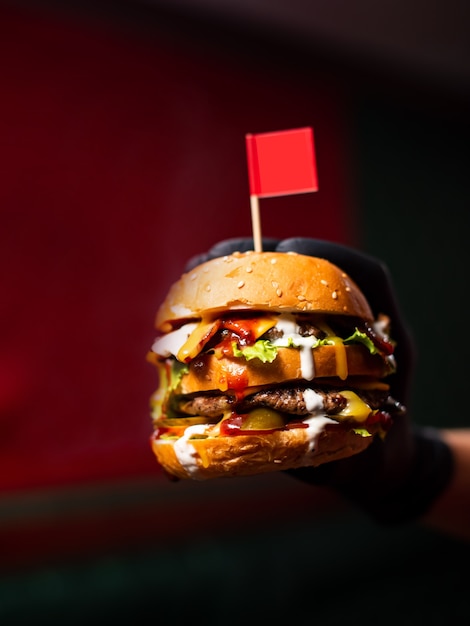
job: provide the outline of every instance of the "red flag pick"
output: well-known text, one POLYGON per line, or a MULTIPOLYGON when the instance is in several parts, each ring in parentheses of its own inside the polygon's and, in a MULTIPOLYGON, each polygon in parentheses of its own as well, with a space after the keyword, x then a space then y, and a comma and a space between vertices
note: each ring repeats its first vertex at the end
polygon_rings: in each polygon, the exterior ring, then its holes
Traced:
POLYGON ((312 128, 307 127, 292 130, 246 135, 246 144, 254 243, 256 251, 261 251, 262 245, 259 210, 259 198, 313 192, 318 190, 315 154, 312 128))
POLYGON ((312 128, 308 127, 292 130, 246 135, 246 143, 250 189, 251 196, 265 197, 294 194, 317 191, 318 187, 312 128))

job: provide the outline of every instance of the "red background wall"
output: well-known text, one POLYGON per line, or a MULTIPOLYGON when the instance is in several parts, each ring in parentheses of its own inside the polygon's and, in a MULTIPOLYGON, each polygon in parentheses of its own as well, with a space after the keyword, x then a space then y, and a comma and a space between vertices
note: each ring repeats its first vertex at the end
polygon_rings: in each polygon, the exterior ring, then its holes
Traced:
POLYGON ((0 106, 0 211, 1 322, 0 333, 0 488, 2 492, 160 474, 149 448, 148 399, 156 384, 155 373, 144 358, 153 338, 153 315, 168 286, 181 272, 187 259, 223 238, 251 235, 244 133, 314 126, 320 191, 316 193, 261 201, 263 234, 280 237, 303 235, 354 243, 356 236, 347 147, 347 99, 336 83, 301 59, 270 53, 262 42, 218 41, 206 31, 186 29, 183 23, 102 18, 0 8, 0 53, 3 60, 0 106))

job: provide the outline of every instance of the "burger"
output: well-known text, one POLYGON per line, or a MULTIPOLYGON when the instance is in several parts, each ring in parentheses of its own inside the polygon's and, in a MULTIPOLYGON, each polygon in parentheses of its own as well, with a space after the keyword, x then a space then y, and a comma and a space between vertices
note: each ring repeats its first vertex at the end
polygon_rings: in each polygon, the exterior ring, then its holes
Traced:
POLYGON ((395 370, 394 343, 390 336, 390 320, 384 312, 374 316, 366 298, 354 281, 341 269, 325 259, 295 253, 248 251, 212 259, 183 274, 172 286, 156 314, 157 337, 148 354, 148 360, 156 366, 160 385, 151 398, 152 435, 151 446, 159 464, 171 478, 201 480, 226 476, 243 476, 318 465, 365 451, 375 437, 385 437, 396 413, 404 409, 391 395, 388 378, 395 370))

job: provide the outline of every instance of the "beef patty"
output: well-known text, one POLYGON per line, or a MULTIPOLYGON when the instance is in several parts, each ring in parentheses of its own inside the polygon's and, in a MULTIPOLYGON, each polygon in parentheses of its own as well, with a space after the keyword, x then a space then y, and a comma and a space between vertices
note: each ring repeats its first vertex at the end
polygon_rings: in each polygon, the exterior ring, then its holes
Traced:
MULTIPOLYGON (((206 393, 180 396, 176 395, 171 398, 171 409, 176 414, 206 416, 210 418, 220 417, 228 411, 236 411, 242 414, 261 407, 268 408, 287 414, 298 416, 306 416, 310 414, 306 404, 304 394, 305 388, 299 386, 261 390, 238 400, 235 394, 222 394, 206 393)), ((402 406, 390 396, 388 391, 378 390, 358 390, 353 391, 374 410, 381 409, 395 413, 404 411, 402 406)), ((347 401, 339 389, 315 388, 315 392, 322 397, 325 413, 329 415, 335 415, 345 408, 347 401)))

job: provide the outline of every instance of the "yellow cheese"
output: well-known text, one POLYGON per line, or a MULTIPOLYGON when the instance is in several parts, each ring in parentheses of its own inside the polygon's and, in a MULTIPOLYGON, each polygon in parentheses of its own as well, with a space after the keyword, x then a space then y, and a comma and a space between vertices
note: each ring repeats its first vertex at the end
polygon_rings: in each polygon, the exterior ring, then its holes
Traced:
POLYGON ((253 331, 254 339, 256 340, 262 336, 265 333, 276 325, 277 319, 276 317, 267 316, 263 316, 253 320, 253 331))
POLYGON ((344 343, 342 339, 334 334, 333 330, 323 321, 319 323, 319 327, 327 334, 326 343, 335 346, 336 366, 336 375, 344 381, 348 375, 347 358, 344 343))
POLYGON ((206 451, 204 447, 205 446, 197 446, 197 451, 200 457, 203 467, 205 468, 209 467, 210 462, 206 451))
POLYGON ((372 411, 372 409, 356 394, 352 391, 348 390, 340 391, 340 394, 347 399, 347 406, 337 414, 334 415, 334 418, 340 421, 343 420, 350 420, 361 423, 367 420, 372 411))
POLYGON ((348 369, 346 351, 344 344, 342 339, 336 336, 328 337, 328 343, 334 345, 335 349, 336 367, 336 373, 339 378, 343 380, 347 379, 348 373, 348 369))
POLYGON ((220 322, 214 321, 209 321, 202 320, 191 333, 185 342, 178 351, 176 356, 178 360, 184 363, 187 363, 198 355, 209 339, 213 336, 220 325, 220 322))

